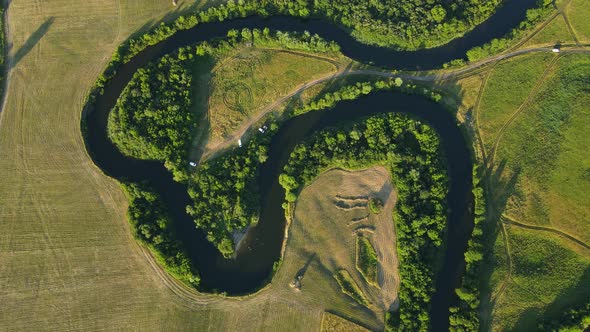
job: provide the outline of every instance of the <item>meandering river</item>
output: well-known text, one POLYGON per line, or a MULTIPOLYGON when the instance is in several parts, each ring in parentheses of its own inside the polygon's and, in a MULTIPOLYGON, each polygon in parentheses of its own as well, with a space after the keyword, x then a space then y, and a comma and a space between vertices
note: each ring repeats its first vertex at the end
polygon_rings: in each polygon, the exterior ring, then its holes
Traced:
POLYGON ((249 231, 235 259, 225 260, 206 239, 204 233, 196 229, 192 220, 185 212, 185 207, 191 203, 185 185, 174 181, 161 162, 138 160, 124 156, 110 140, 107 134, 108 116, 124 88, 138 69, 158 58, 181 47, 224 36, 232 29, 267 27, 284 31, 308 31, 338 43, 343 54, 358 61, 398 69, 428 69, 437 67, 453 59, 462 58, 467 50, 506 33, 524 19, 526 10, 535 4, 535 0, 509 0, 485 22, 464 36, 438 48, 414 51, 399 51, 362 44, 352 38, 347 31, 325 21, 314 19, 305 20, 284 16, 268 18, 251 17, 222 22, 201 24, 192 29, 178 32, 166 40, 143 51, 119 68, 115 76, 105 85, 103 94, 97 97, 84 118, 86 146, 95 164, 111 177, 135 182, 146 181, 159 192, 172 214, 177 237, 187 249, 189 255, 199 270, 202 279, 201 284, 204 291, 223 291, 229 294, 242 294, 254 291, 267 282, 274 262, 279 258, 283 239, 285 220, 281 204, 285 193, 278 183, 278 177, 294 146, 323 128, 378 113, 395 112, 408 114, 430 124, 441 137, 442 147, 447 158, 450 183, 448 199, 449 211, 448 236, 446 240, 444 265, 436 278, 436 292, 432 298, 431 325, 436 330, 448 328, 448 310, 464 267, 463 255, 473 226, 471 157, 467 142, 456 122, 454 116, 439 105, 422 97, 388 92, 377 92, 353 101, 340 102, 333 110, 307 113, 284 122, 272 141, 267 162, 261 166, 259 180, 261 191, 261 213, 259 225, 249 231))

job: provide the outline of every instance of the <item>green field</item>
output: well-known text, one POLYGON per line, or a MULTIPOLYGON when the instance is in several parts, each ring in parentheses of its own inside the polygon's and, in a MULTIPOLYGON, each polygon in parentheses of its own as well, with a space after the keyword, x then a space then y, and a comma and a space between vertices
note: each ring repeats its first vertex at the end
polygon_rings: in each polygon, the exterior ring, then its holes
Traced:
POLYGON ((573 31, 581 43, 590 43, 590 22, 587 17, 590 17, 590 8, 588 4, 587 0, 572 0, 570 5, 566 9, 566 14, 570 21, 573 31))
POLYGON ((491 222, 504 222, 506 240, 502 231, 498 231, 494 246, 494 257, 488 265, 488 276, 490 303, 484 303, 486 323, 491 323, 492 330, 534 330, 542 317, 558 317, 562 311, 588 297, 590 290, 586 287, 590 265, 588 222, 590 183, 586 178, 589 161, 584 152, 589 142, 583 131, 590 127, 587 105, 590 101, 587 88, 590 75, 590 56, 573 54, 562 56, 554 61, 548 71, 547 60, 540 56, 517 58, 494 67, 481 98, 478 121, 488 154, 487 160, 492 171, 487 179, 491 194, 491 222), (521 86, 506 83, 505 77, 526 77, 529 72, 537 72, 536 77, 521 82, 521 86), (508 97, 508 91, 517 92, 517 100, 508 97))
POLYGON ((498 63, 490 74, 485 85, 484 90, 479 107, 476 111, 477 124, 487 152, 491 149, 498 134, 502 127, 526 99, 529 93, 543 73, 554 56, 550 54, 534 54, 520 57, 503 62, 498 63))
MULTIPOLYGON (((588 296, 587 286, 590 281, 590 258, 587 254, 583 256, 569 248, 569 244, 558 237, 528 230, 522 230, 515 227, 509 227, 509 238, 512 261, 512 270, 510 278, 506 282, 504 293, 496 299, 493 313, 492 330, 535 331, 541 317, 559 317, 562 312, 573 304, 582 303, 588 296)), ((502 256, 504 248, 497 246, 496 256, 502 256)), ((507 267, 500 267, 499 271, 505 270, 507 267)), ((500 266, 504 263, 499 261, 500 266)))

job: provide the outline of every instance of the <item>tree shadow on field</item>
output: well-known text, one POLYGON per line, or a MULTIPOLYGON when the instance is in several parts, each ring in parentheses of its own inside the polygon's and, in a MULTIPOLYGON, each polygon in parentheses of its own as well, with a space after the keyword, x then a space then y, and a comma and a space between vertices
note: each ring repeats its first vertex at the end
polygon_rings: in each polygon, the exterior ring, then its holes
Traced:
POLYGON ((316 256, 316 255, 315 251, 307 260, 303 267, 300 269, 298 271, 295 277, 297 279, 302 280, 306 272, 311 264, 314 260, 316 256))
MULTIPOLYGON (((13 67, 29 53, 37 44, 41 39, 49 30, 55 19, 54 17, 49 17, 46 21, 39 26, 28 38, 23 44, 14 54, 12 64, 13 67)), ((13 46, 11 43, 7 47, 7 52, 10 52, 13 46)))
POLYGON ((508 174, 507 165, 507 160, 503 159, 494 169, 493 165, 485 170, 483 179, 486 201, 486 218, 483 225, 484 239, 483 237, 484 255, 484 261, 481 274, 481 326, 484 331, 490 329, 492 312, 496 303, 496 299, 491 297, 494 290, 491 284, 491 277, 496 265, 494 257, 494 246, 498 236, 502 236, 500 224, 502 214, 506 207, 508 200, 514 192, 517 181, 521 170, 517 169, 508 174))
POLYGON ((559 322, 565 312, 572 308, 579 307, 587 303, 590 296, 590 290, 588 287, 590 280, 590 267, 587 267, 577 284, 562 291, 551 304, 549 304, 543 312, 537 309, 533 310, 536 315, 532 316, 532 309, 529 309, 522 314, 512 330, 515 331, 523 331, 530 330, 531 326, 530 321, 535 319, 535 323, 532 327, 535 329, 542 323, 559 322))

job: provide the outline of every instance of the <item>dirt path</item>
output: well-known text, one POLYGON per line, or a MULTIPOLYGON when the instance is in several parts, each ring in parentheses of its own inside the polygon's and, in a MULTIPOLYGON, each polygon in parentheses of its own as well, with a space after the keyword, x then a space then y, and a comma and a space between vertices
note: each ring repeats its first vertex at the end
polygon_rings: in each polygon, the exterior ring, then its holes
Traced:
POLYGON ((490 159, 488 163, 488 167, 493 167, 494 161, 496 154, 497 149, 502 138, 506 130, 514 121, 527 107, 531 103, 532 99, 536 96, 538 91, 544 82, 553 67, 557 62, 561 55, 559 55, 553 58, 543 73, 529 93, 526 98, 508 120, 501 128, 497 134, 496 139, 490 153, 490 159))
POLYGON ((556 234, 577 244, 589 250, 590 250, 590 245, 563 231, 553 228, 527 224, 519 222, 516 220, 506 215, 502 215, 503 221, 505 224, 514 225, 523 228, 533 230, 537 230, 544 231, 556 234))
POLYGON ((476 136, 478 140, 478 144, 480 145, 482 156, 482 160, 485 162, 487 159, 485 146, 483 138, 481 134, 481 130, 479 126, 480 120, 479 121, 480 107, 481 101, 488 81, 495 67, 498 62, 495 62, 489 69, 489 70, 483 78, 474 107, 475 128, 476 136))
MULTIPOLYGON (((297 87, 289 93, 267 106, 261 109, 258 114, 243 124, 228 138, 222 142, 206 150, 202 155, 200 160, 201 162, 215 157, 220 152, 236 144, 237 140, 242 137, 253 124, 259 121, 274 109, 289 99, 318 84, 335 79, 349 76, 368 75, 386 78, 401 78, 405 80, 427 82, 442 81, 468 77, 476 73, 483 67, 490 64, 494 64, 498 61, 530 53, 545 52, 552 52, 551 48, 543 47, 519 50, 495 56, 469 65, 463 68, 449 72, 426 75, 420 75, 397 73, 368 69, 351 70, 341 69, 335 73, 331 73, 311 81, 305 83, 297 87)), ((568 48, 562 50, 562 53, 586 53, 590 54, 590 50, 578 48, 568 48)))

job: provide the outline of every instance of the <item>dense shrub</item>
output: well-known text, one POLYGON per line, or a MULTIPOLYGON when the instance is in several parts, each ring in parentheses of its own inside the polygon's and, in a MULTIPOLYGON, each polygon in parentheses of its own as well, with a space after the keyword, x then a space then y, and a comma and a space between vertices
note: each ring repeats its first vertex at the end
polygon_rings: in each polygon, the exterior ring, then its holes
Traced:
POLYGON ((582 332, 590 328, 590 301, 587 302, 566 311, 557 319, 543 321, 539 326, 539 330, 544 331, 582 332))
POLYGON ((128 215, 128 219, 133 229, 134 236, 147 246, 152 251, 159 262, 164 266, 167 271, 178 279, 197 287, 200 280, 198 273, 192 264, 185 252, 180 243, 174 239, 173 228, 172 221, 161 200, 157 193, 153 192, 148 186, 142 184, 122 183, 123 188, 129 201, 128 215))
POLYGON ((166 161, 167 167, 173 171, 179 172, 187 159, 187 155, 192 139, 192 135, 197 124, 195 115, 192 110, 191 91, 192 77, 187 63, 174 56, 167 55, 157 62, 137 71, 117 102, 109 117, 109 135, 112 140, 123 153, 136 158, 166 161))

